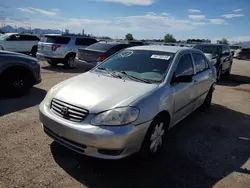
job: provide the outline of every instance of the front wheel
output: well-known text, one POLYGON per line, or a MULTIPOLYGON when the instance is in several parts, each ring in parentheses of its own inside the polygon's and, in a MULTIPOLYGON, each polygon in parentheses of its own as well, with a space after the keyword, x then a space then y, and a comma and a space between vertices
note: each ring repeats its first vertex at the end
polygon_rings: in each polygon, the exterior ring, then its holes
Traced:
POLYGON ((32 79, 29 73, 29 72, 21 70, 23 69, 17 70, 19 69, 15 69, 13 70, 9 70, 3 73, 0 78, 0 82, 1 94, 3 97, 18 97, 23 95, 28 92, 28 91, 32 86, 32 79))
POLYGON ((163 147, 165 139, 165 135, 167 131, 167 128, 166 121, 162 120, 162 118, 156 118, 151 124, 151 125, 147 132, 142 145, 140 153, 144 156, 142 157, 150 157, 158 155, 163 147))

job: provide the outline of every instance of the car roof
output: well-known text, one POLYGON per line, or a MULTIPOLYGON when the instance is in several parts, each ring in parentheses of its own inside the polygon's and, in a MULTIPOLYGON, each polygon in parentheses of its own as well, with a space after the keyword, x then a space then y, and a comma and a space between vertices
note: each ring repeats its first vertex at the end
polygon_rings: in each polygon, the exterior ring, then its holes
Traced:
POLYGON ((131 47, 127 49, 134 50, 144 50, 159 51, 174 53, 178 52, 179 51, 183 50, 192 49, 188 47, 174 46, 167 46, 161 45, 163 46, 159 45, 147 45, 145 46, 141 46, 131 47))
POLYGON ((9 36, 12 35, 17 34, 19 33, 4 33, 9 36))
POLYGON ((208 43, 205 43, 201 44, 197 44, 194 46, 228 46, 230 45, 224 44, 218 44, 208 43))
POLYGON ((94 39, 96 38, 88 36, 82 35, 75 35, 71 34, 73 35, 69 34, 45 34, 44 37, 49 36, 65 37, 72 37, 83 38, 87 38, 94 39))

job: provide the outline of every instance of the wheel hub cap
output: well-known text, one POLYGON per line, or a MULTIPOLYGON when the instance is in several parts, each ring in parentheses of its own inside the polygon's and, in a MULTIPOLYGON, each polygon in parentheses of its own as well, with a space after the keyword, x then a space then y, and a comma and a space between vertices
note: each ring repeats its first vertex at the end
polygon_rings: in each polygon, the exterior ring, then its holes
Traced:
POLYGON ((162 144, 164 132, 163 123, 160 123, 156 125, 150 139, 151 143, 150 141, 151 144, 150 145, 150 150, 153 152, 157 152, 157 151, 162 144))

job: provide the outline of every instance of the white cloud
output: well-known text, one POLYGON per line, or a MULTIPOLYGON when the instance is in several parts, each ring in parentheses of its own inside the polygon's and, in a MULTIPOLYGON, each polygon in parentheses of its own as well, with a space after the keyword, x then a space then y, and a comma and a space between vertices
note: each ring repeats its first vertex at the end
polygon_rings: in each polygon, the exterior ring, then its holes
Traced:
POLYGON ((96 0, 94 1, 107 2, 118 3, 123 4, 128 6, 135 5, 140 5, 145 6, 153 4, 154 1, 152 0, 96 0))
POLYGON ((206 16, 204 15, 188 15, 189 18, 193 20, 199 20, 197 21, 204 20, 206 16))
POLYGON ((230 19, 236 17, 241 17, 245 15, 242 14, 226 14, 222 15, 222 17, 230 19))
POLYGON ((237 9, 233 10, 233 12, 239 12, 243 10, 241 9, 237 9))
POLYGON ((56 8, 53 8, 52 11, 59 12, 60 10, 56 8))
POLYGON ((222 25, 227 25, 226 21, 223 19, 207 19, 211 24, 222 25))
POLYGON ((188 9, 188 12, 191 13, 201 13, 201 10, 197 9, 188 9))
POLYGON ((19 11, 29 13, 38 13, 46 15, 52 16, 57 14, 57 11, 48 11, 44 10, 31 7, 27 7, 29 8, 17 8, 19 11))

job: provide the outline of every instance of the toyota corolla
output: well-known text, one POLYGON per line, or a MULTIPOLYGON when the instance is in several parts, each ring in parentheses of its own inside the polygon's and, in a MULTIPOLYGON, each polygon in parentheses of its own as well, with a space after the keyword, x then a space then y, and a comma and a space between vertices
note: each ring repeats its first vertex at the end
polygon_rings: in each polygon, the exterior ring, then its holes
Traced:
POLYGON ((40 113, 40 117, 45 133, 59 143, 64 146, 79 153, 98 158, 113 159, 120 159, 139 152, 144 155, 153 156, 159 153, 163 147, 165 142, 166 132, 184 118, 198 108, 205 109, 210 107, 216 79, 216 72, 214 67, 202 52, 198 50, 183 47, 163 46, 139 46, 125 49, 119 52, 110 57, 103 62, 87 72, 71 78, 58 84, 49 90, 45 98, 39 106, 40 113))

